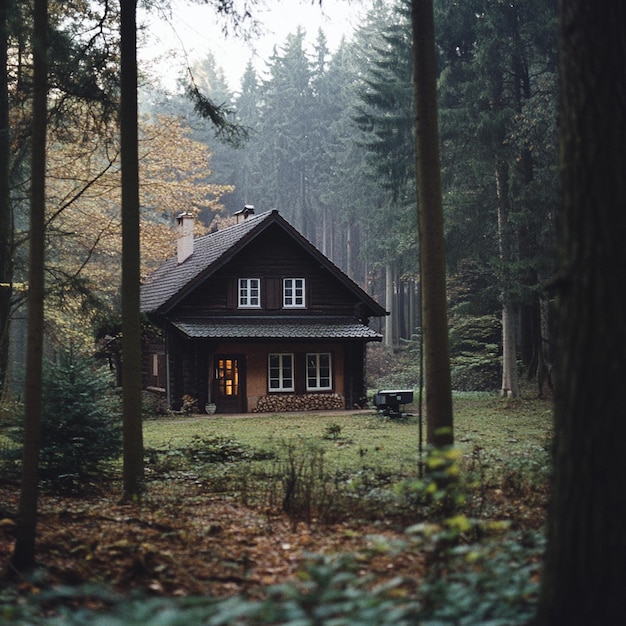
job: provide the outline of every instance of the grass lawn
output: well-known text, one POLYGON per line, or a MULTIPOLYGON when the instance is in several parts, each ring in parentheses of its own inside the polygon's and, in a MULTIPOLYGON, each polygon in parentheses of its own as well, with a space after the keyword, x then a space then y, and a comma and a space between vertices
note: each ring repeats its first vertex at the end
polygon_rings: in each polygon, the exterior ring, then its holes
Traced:
MULTIPOLYGON (((403 420, 387 419, 373 412, 312 414, 253 415, 242 417, 213 416, 169 417, 147 420, 144 424, 144 441, 147 448, 167 449, 186 447, 195 435, 204 439, 222 438, 231 439, 259 450, 268 451, 279 449, 289 442, 321 446, 330 465, 346 469, 368 466, 399 474, 411 474, 417 466, 419 455, 419 424, 417 407, 408 407, 413 416, 403 420)), ((475 393, 461 393, 454 396, 454 421, 456 445, 466 457, 479 448, 492 462, 522 458, 545 446, 552 428, 552 401, 529 398, 510 400, 500 398, 497 394, 475 393)), ((424 423, 423 438, 425 447, 426 429, 424 423)))

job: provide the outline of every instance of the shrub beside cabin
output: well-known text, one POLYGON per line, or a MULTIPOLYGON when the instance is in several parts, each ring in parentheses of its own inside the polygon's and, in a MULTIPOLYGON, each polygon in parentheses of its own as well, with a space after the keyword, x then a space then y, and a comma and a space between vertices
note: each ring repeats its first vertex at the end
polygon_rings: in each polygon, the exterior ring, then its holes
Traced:
POLYGON ((369 326, 370 319, 387 315, 384 309, 274 210, 255 215, 251 206, 239 212, 237 224, 194 239, 192 215, 183 214, 177 218, 180 232, 177 256, 169 259, 151 275, 141 289, 141 310, 162 332, 162 339, 152 343, 145 353, 144 382, 147 389, 165 395, 171 408, 181 409, 184 397, 197 402, 198 409, 227 413, 349 408, 362 405, 365 395, 365 358, 367 341, 381 341, 383 336, 369 326))

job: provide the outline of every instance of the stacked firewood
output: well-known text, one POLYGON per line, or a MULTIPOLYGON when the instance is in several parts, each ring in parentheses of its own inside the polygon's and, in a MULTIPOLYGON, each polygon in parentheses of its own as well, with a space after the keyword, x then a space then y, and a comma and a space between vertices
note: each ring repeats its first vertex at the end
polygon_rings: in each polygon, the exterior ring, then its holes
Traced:
POLYGON ((261 397, 258 402, 254 412, 279 412, 302 411, 331 410, 340 410, 344 408, 343 398, 337 394, 305 394, 301 395, 272 395, 261 397))

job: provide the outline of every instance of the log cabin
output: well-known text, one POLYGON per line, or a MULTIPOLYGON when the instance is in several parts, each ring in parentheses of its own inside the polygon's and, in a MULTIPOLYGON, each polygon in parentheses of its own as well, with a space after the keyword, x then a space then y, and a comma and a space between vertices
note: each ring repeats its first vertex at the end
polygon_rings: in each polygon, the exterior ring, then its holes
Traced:
POLYGON ((144 351, 144 388, 164 395, 173 411, 191 404, 197 412, 220 413, 277 412, 300 410, 351 409, 364 404, 366 394, 365 375, 367 342, 382 341, 382 335, 370 325, 370 319, 386 316, 386 311, 275 210, 255 214, 252 206, 236 213, 238 223, 194 239, 192 214, 183 213, 177 218, 179 231, 177 254, 152 273, 141 287, 141 310, 158 330, 158 341, 151 341, 144 351))

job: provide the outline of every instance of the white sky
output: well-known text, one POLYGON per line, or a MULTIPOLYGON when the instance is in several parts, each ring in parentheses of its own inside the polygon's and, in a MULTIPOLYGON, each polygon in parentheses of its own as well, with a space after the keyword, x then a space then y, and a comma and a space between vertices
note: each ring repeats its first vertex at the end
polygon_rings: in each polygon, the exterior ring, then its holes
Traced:
POLYGON ((211 5, 191 3, 187 0, 172 0, 172 15, 138 13, 138 23, 147 25, 146 40, 139 42, 139 58, 143 70, 151 70, 168 88, 174 88, 176 78, 184 75, 187 65, 205 57, 209 51, 214 54, 218 66, 223 68, 232 90, 238 89, 241 76, 250 58, 259 72, 263 71, 275 45, 282 46, 288 34, 294 33, 300 25, 306 32, 306 42, 312 46, 317 36, 318 28, 322 28, 326 35, 330 49, 334 51, 344 33, 348 39, 354 27, 370 4, 372 0, 323 0, 321 8, 317 0, 267 0, 265 9, 257 6, 255 16, 262 22, 265 33, 263 37, 247 43, 240 38, 231 35, 226 39, 221 32, 222 24, 211 5))

